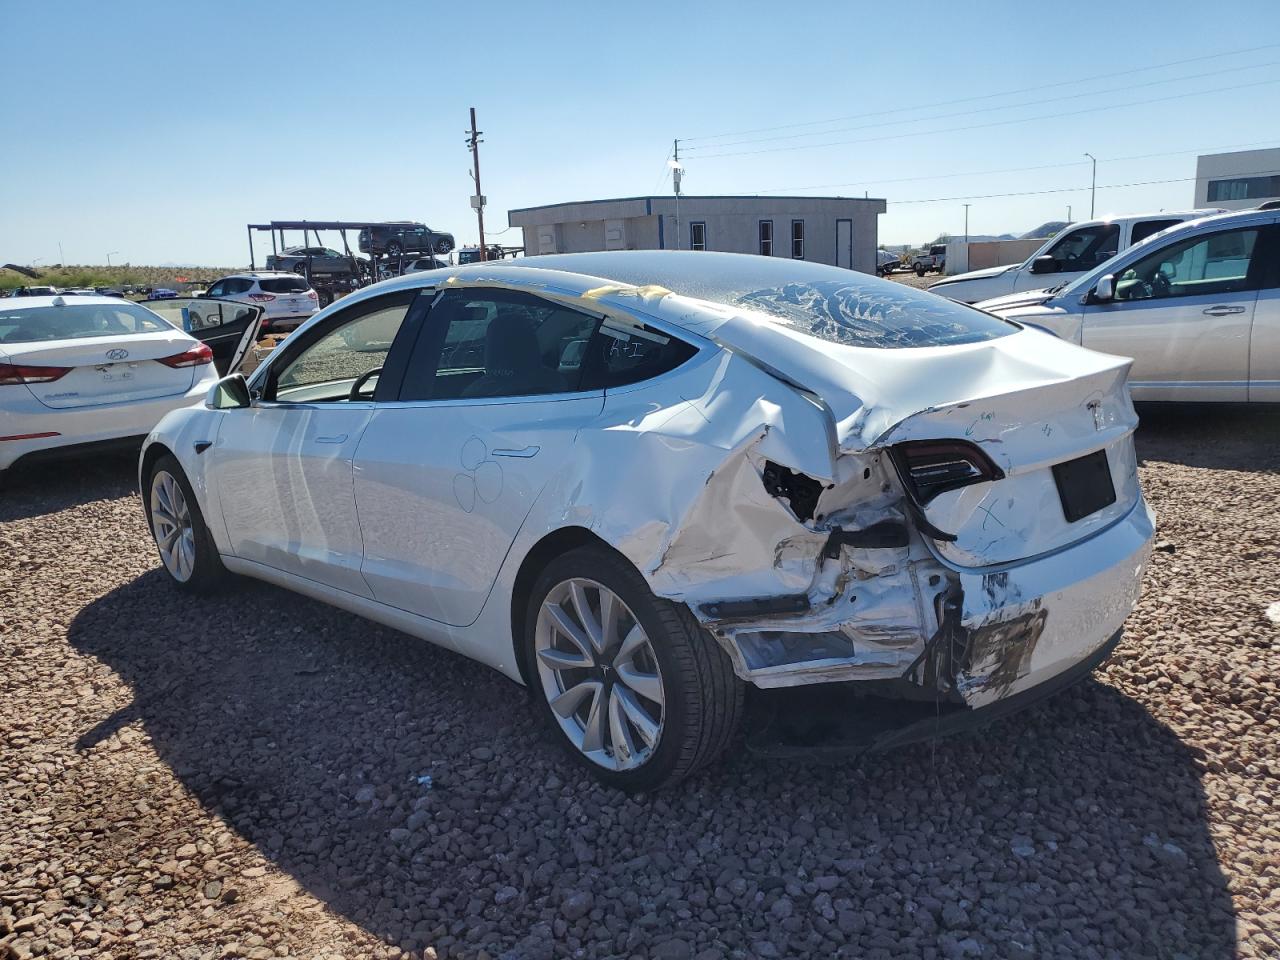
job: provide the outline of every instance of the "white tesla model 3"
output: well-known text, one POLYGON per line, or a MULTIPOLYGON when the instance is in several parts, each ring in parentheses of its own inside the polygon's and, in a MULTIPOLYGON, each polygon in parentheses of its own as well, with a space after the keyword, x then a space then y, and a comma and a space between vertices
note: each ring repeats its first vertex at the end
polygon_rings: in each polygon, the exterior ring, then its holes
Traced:
POLYGON ((565 745, 604 780, 631 790, 670 784, 714 758, 729 742, 741 713, 744 689, 853 681, 977 717, 1019 706, 1086 673, 1110 652, 1138 595, 1154 523, 1138 487, 1125 359, 1094 353, 928 293, 847 270, 777 258, 696 252, 621 252, 552 256, 413 274, 360 290, 309 320, 246 381, 225 377, 202 405, 169 414, 148 438, 139 464, 144 506, 166 570, 181 587, 206 589, 228 571, 260 578, 451 648, 534 688, 565 745))

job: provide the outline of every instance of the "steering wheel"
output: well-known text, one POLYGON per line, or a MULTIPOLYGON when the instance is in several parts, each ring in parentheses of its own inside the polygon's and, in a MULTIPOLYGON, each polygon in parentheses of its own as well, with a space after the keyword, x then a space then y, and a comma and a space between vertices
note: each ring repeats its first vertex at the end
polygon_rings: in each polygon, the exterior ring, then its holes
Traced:
POLYGON ((1152 297, 1168 297, 1171 292, 1171 284, 1169 276, 1159 269, 1151 278, 1150 284, 1152 297))
POLYGON ((382 367, 377 367, 367 371, 358 378, 352 385, 347 397, 348 401, 356 401, 360 399, 360 391, 367 381, 381 372, 382 367))

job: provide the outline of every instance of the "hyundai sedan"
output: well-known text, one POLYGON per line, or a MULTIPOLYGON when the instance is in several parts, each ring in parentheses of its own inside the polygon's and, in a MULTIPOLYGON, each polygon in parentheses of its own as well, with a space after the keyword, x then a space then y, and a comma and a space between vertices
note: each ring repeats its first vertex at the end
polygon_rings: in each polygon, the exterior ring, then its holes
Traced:
MULTIPOLYGON (((65 455, 102 443, 131 442, 136 445, 169 410, 200 402, 217 380, 213 360, 225 356, 229 364, 236 363, 256 331, 257 308, 214 302, 202 307, 207 313, 227 306, 245 314, 223 328, 210 321, 193 336, 176 328, 150 309, 121 299, 90 294, 81 296, 47 296, 8 301, 0 310, 0 474, 19 460, 65 455), (220 329, 232 331, 233 342, 224 345, 215 338, 220 329), (217 341, 213 347, 201 341, 203 337, 217 341)), ((183 301, 165 301, 163 309, 176 309, 183 301)))
POLYGON ((532 688, 554 737, 604 781, 631 790, 672 784, 723 753, 742 717, 744 689, 847 683, 977 717, 1019 706, 1086 673, 1112 650, 1138 594, 1154 523, 1138 487, 1126 362, 905 286, 821 264, 710 252, 622 252, 538 257, 413 274, 363 289, 310 319, 246 380, 224 377, 202 405, 169 414, 146 441, 139 466, 143 504, 165 570, 181 588, 208 590, 229 571, 262 579, 461 652, 532 688))

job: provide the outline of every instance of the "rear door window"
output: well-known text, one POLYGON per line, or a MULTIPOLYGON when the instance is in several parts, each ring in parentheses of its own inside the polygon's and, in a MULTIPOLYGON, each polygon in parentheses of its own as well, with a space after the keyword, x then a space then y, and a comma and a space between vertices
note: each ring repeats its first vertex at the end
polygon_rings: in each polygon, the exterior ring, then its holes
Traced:
POLYGON ((678 338, 647 325, 606 317, 590 344, 584 344, 586 352, 583 358, 584 374, 583 389, 615 388, 655 378, 685 363, 697 353, 697 348, 678 338))
POLYGON ((600 323, 600 316, 584 313, 518 290, 447 290, 432 308, 409 365, 400 395, 401 400, 430 400, 517 397, 570 393, 588 388, 581 385, 587 346, 600 323))
POLYGON ((1167 228, 1183 222, 1179 219, 1157 219, 1137 222, 1133 225, 1130 244, 1134 245, 1167 228))

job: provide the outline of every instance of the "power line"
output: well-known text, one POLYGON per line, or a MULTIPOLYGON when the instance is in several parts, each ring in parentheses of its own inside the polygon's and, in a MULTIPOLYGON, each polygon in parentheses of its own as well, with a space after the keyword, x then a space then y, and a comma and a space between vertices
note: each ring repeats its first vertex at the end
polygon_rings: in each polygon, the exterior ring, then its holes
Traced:
POLYGON ((1164 68, 1277 48, 1280 44, 1267 44, 1177 60, 1135 68, 1045 84, 944 101, 928 103, 910 107, 901 107, 818 120, 747 129, 723 133, 682 138, 682 142, 715 139, 832 123, 924 109, 981 101, 1015 94, 1055 88, 1157 70, 1164 68))
MULTIPOLYGON (((1088 191, 1091 187, 1087 184, 1077 187, 1048 188, 1038 190, 985 194, 891 201, 885 201, 889 205, 899 205, 944 202, 978 199, 989 199, 1067 193, 1088 191)), ((1197 176, 1151 180, 1112 184, 1098 184, 1096 190, 1125 188, 1152 185, 1157 185, 1195 181, 1197 176)), ((1271 174, 1275 172, 1274 168, 1267 170, 1237 173, 1232 175, 1241 177, 1271 174)))
POLYGON ((996 106, 981 107, 964 111, 939 114, 935 116, 892 120, 859 126, 781 135, 700 146, 694 145, 687 149, 694 151, 701 149, 716 149, 748 145, 866 130, 898 125, 927 122, 1046 104, 1122 92, 1172 83, 1178 83, 1218 76, 1225 74, 1274 66, 1280 61, 1269 61, 1263 63, 1231 67, 1199 74, 1168 78, 1118 87, 996 106))
MULTIPOLYGON (((868 178, 860 181, 811 185, 794 185, 769 187, 754 191, 737 191, 741 193, 754 193, 758 195, 778 192, 864 186, 971 177, 1062 168, 1087 165, 1087 161, 1075 160, 1057 163, 1018 167, 894 178, 868 178)), ((1098 163, 1114 163, 1189 154, 1204 154, 1225 150, 1270 146, 1280 143, 1275 139, 1269 140, 1132 155, 1099 159, 1098 163)))
POLYGON ((1112 110, 1220 93, 1280 83, 1280 78, 1264 80, 1212 89, 1093 107, 1071 111, 938 129, 891 134, 875 137, 781 147, 766 148, 758 150, 701 155, 696 159, 703 160, 715 158, 758 155, 771 153, 859 144, 989 128, 1072 116, 1085 115, 1112 110))

